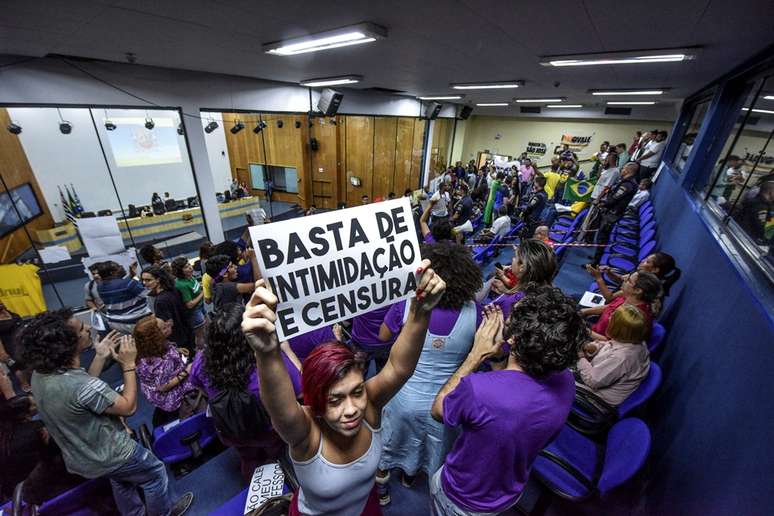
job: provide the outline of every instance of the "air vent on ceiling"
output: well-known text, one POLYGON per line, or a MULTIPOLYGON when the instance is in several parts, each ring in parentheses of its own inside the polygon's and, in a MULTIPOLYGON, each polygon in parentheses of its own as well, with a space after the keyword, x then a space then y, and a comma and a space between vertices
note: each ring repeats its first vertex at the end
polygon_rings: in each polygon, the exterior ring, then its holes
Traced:
POLYGON ((541 113, 541 107, 539 106, 520 106, 520 112, 522 113, 533 114, 537 114, 541 113))
POLYGON ((618 107, 606 107, 604 114, 613 115, 623 115, 627 116, 631 115, 632 108, 618 107))

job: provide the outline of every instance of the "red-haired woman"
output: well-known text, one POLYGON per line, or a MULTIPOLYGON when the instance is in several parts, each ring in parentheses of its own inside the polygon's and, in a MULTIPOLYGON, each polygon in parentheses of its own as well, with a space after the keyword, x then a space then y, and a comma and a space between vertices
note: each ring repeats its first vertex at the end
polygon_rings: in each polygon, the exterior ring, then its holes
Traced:
POLYGON ((445 289, 445 282, 430 269, 430 262, 426 259, 421 265, 416 298, 412 300, 407 321, 391 350, 387 365, 376 375, 365 382, 363 363, 348 347, 337 343, 325 344, 315 349, 305 361, 302 375, 303 407, 296 402, 291 382, 281 356, 275 329, 277 298, 259 281, 243 317, 242 328, 255 352, 261 386, 261 397, 276 430, 289 447, 300 487, 293 500, 290 514, 335 514, 340 516, 381 515, 374 479, 382 449, 381 424, 381 410, 413 373, 422 349, 432 308, 437 304, 445 289))

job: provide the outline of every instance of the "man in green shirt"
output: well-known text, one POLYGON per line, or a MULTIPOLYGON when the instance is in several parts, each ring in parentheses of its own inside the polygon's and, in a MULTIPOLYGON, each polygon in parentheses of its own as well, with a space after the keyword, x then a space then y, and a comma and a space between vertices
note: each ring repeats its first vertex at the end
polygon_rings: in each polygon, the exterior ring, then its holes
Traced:
POLYGON ((616 145, 616 151, 618 155, 618 168, 621 169, 630 159, 630 155, 627 150, 627 145, 624 143, 620 143, 616 145))
POLYGON ((88 372, 80 367, 80 353, 92 345, 90 327, 66 310, 39 314, 22 330, 19 338, 26 364, 34 370, 31 383, 39 414, 51 436, 60 448, 67 470, 87 478, 109 477, 117 507, 122 515, 182 515, 190 506, 194 495, 188 493, 172 506, 169 496, 165 465, 128 435, 120 419, 135 413, 137 400, 137 384, 135 366, 137 353, 135 343, 130 336, 119 337, 115 332, 96 345, 97 354, 88 372), (120 395, 97 377, 109 355, 122 367, 124 387, 120 395))

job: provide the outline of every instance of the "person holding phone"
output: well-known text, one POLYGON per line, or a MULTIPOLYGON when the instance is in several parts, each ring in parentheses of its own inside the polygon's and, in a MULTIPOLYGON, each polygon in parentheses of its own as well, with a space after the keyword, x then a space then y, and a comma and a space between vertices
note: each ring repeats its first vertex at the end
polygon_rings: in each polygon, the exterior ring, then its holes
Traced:
POLYGON ((258 282, 243 316, 242 329, 255 354, 260 382, 261 399, 270 416, 274 428, 288 445, 300 487, 293 499, 290 514, 334 514, 342 516, 378 515, 382 513, 378 503, 374 480, 382 449, 381 420, 382 409, 412 375, 421 352, 432 311, 445 291, 446 283, 432 270, 430 261, 424 260, 418 270, 418 285, 415 298, 411 300, 406 323, 392 348, 386 365, 379 373, 366 381, 362 361, 350 348, 339 343, 324 344, 316 348, 305 360, 302 376, 303 406, 296 401, 291 381, 280 352, 280 345, 275 330, 277 298, 262 279, 258 282))

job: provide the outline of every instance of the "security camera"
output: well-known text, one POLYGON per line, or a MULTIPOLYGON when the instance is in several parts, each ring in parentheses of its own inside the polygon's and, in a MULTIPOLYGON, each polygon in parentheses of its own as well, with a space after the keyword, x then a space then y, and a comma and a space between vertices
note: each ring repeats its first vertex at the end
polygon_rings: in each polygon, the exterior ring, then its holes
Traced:
POLYGON ((11 122, 7 127, 8 131, 12 134, 17 135, 21 133, 22 131, 22 127, 16 123, 15 122, 11 122))
POLYGON ((59 128, 61 133, 66 135, 71 133, 72 129, 72 124, 67 121, 63 121, 59 124, 59 128))
POLYGON ((560 81, 555 81, 553 84, 554 87, 557 88, 561 85, 560 81))

